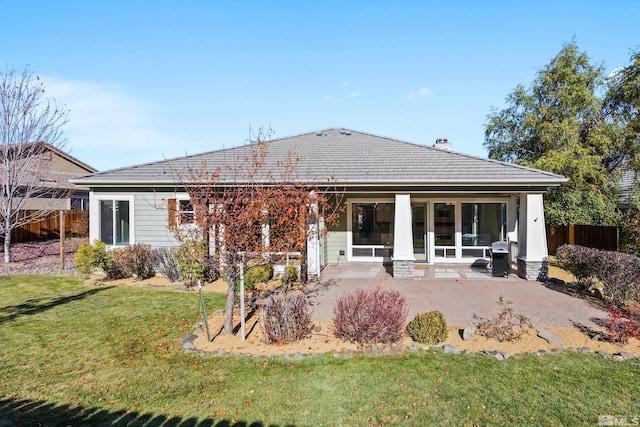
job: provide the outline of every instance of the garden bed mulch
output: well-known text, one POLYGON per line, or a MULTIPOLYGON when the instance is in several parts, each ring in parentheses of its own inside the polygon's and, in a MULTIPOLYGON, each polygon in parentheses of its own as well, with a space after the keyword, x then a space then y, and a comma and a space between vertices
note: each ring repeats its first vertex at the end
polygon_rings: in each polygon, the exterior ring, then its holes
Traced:
MULTIPOLYGON (((0 275, 18 275, 27 274, 56 275, 71 275, 76 274, 74 259, 74 255, 78 247, 82 243, 87 243, 89 239, 83 238, 69 238, 65 240, 65 264, 63 268, 60 257, 60 240, 37 241, 22 243, 16 243, 11 245, 11 252, 12 262, 7 264, 0 264, 0 275)), ((0 257, 4 257, 4 248, 0 244, 0 257)))
MULTIPOLYGON (((272 355, 317 354, 335 352, 363 352, 371 354, 371 346, 364 347, 335 338, 331 322, 314 322, 314 328, 310 337, 298 342, 280 345, 270 345, 265 343, 262 329, 257 314, 246 321, 246 338, 243 342, 239 333, 240 321, 239 312, 234 314, 235 335, 226 335, 221 332, 225 317, 223 312, 210 313, 209 324, 212 341, 208 342, 203 328, 199 328, 196 338, 192 341, 197 350, 209 353, 240 354, 266 356, 272 355)), ((501 343, 478 335, 467 341, 462 340, 460 333, 462 326, 449 326, 448 331, 448 338, 437 346, 450 345, 460 351, 479 352, 483 350, 505 352, 511 355, 529 352, 534 353, 540 350, 551 351, 556 348, 571 349, 588 348, 593 351, 600 351, 612 354, 624 352, 640 357, 640 340, 631 338, 627 344, 623 344, 592 340, 585 332, 571 328, 544 328, 562 339, 566 343, 562 346, 552 345, 537 335, 534 324, 532 328, 517 341, 501 343)), ((138 282, 131 278, 105 282, 104 276, 93 275, 84 282, 93 285, 145 286, 169 288, 182 291, 187 290, 182 284, 169 282, 165 277, 158 276, 138 282)), ((226 292, 227 284, 222 279, 212 283, 208 283, 203 286, 203 292, 226 292)), ((405 349, 415 346, 426 348, 431 346, 416 343, 406 335, 401 341, 399 347, 405 349)), ((398 353, 398 345, 394 350, 376 352, 376 354, 398 353)), ((562 272, 553 270, 553 277, 559 276, 562 272)), ((561 278, 568 281, 573 277, 568 275, 561 278)))
MULTIPOLYGON (((294 343, 279 345, 269 345, 264 342, 264 335, 259 322, 259 316, 256 315, 246 321, 246 338, 243 342, 239 331, 232 335, 224 335, 221 331, 224 320, 224 312, 219 312, 209 316, 209 325, 212 341, 208 342, 204 330, 200 331, 193 343, 196 349, 210 353, 218 352, 264 356, 290 354, 311 354, 352 351, 369 353, 371 346, 362 347, 352 343, 342 341, 334 337, 331 322, 314 322, 314 330, 309 338, 294 343)), ((467 341, 461 340, 460 327, 450 326, 448 330, 448 338, 437 346, 451 345, 460 351, 466 350, 476 354, 484 350, 505 352, 510 355, 526 353, 534 353, 540 350, 551 351, 558 348, 566 350, 572 349, 587 348, 612 354, 624 352, 640 357, 640 341, 632 338, 626 345, 590 339, 588 335, 576 329, 560 328, 544 328, 564 340, 565 346, 552 345, 536 335, 536 329, 531 329, 518 340, 514 342, 500 342, 477 335, 467 341)), ((424 348, 430 346, 416 343, 406 335, 399 344, 406 349, 414 345, 424 348)), ((234 325, 239 329, 240 318, 237 312, 234 317, 234 325)), ((396 350, 390 349, 389 353, 397 352, 397 346, 396 350)))

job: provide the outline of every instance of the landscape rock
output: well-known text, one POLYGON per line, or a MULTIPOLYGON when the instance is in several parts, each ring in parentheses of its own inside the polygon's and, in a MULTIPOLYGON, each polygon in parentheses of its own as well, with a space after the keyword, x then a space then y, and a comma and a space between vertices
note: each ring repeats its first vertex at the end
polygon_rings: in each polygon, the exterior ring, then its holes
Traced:
POLYGON ((631 353, 625 352, 620 352, 620 353, 626 360, 633 359, 634 357, 631 353))
POLYGON ((470 340, 475 334, 477 330, 478 329, 474 326, 466 326, 463 331, 462 335, 462 339, 465 341, 470 340))
POLYGON ((504 355, 501 353, 496 353, 494 356, 494 357, 496 360, 500 360, 501 361, 505 359, 504 355))
POLYGON ((614 356, 619 356, 623 358, 625 360, 633 359, 634 357, 633 355, 627 352, 618 352, 617 354, 616 352, 614 356))
POLYGON ((191 350, 196 348, 194 344, 192 342, 188 341, 183 343, 182 348, 185 350, 191 350))
POLYGON ((443 348, 444 353, 456 354, 459 353, 459 349, 458 351, 454 346, 450 345, 444 345, 443 348))
POLYGON ((548 278, 547 281, 547 283, 560 286, 565 286, 565 281, 557 278, 548 278))
POLYGON ((548 352, 546 350, 542 349, 536 352, 537 357, 538 356, 542 356, 548 354, 548 352))
POLYGON ((187 342, 190 342, 197 338, 197 336, 193 334, 189 334, 181 339, 181 343, 183 344, 187 342))
POLYGON ((592 340, 597 341, 601 341, 603 337, 603 335, 598 333, 594 334, 591 338, 592 340))
POLYGON ((612 357, 613 360, 620 361, 624 361, 625 359, 622 355, 618 354, 614 354, 612 357))
POLYGON ((608 357, 608 353, 603 351, 597 351, 595 352, 604 358, 607 358, 608 357))
POLYGON ((543 329, 539 329, 538 331, 537 329, 537 336, 547 341, 549 344, 563 346, 564 344, 564 340, 549 331, 543 329))
POLYGON ((594 351, 589 348, 585 347, 581 347, 577 349, 577 351, 585 353, 590 353, 594 351))

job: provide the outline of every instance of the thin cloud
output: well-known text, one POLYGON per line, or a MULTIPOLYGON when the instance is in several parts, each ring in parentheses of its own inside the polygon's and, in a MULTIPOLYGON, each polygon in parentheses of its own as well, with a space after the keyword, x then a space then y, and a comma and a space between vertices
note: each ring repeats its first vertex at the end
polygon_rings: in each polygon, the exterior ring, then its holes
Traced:
POLYGON ((427 87, 423 87, 414 92, 409 93, 402 96, 403 99, 409 100, 411 101, 420 98, 427 97, 433 95, 433 91, 427 87))
MULTIPOLYGON (((127 164, 136 153, 141 154, 152 149, 160 159, 164 148, 170 147, 178 142, 176 138, 162 133, 153 121, 168 109, 162 106, 147 102, 129 94, 117 84, 106 82, 76 81, 53 77, 46 77, 42 79, 45 84, 47 97, 54 98, 69 109, 69 123, 65 126, 64 131, 74 151, 89 152, 98 159, 95 163, 115 163, 117 167, 127 164), (125 161, 122 152, 128 152, 125 161), (114 156, 106 159, 102 156, 114 156)), ((90 160, 81 159, 92 165, 90 160)))
POLYGON ((359 92, 354 91, 352 92, 348 95, 348 98, 354 98, 362 96, 359 92))
POLYGON ((325 96, 322 98, 326 101, 330 101, 333 100, 333 97, 329 96, 325 96))

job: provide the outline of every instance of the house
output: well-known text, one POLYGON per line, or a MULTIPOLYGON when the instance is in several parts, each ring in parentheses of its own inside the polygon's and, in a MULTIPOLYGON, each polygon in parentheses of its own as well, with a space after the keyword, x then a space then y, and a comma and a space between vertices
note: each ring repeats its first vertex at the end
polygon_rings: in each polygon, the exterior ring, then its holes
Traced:
MULTIPOLYGON (((312 171, 315 177, 332 177, 337 185, 344 186, 347 206, 339 225, 318 241, 310 242, 308 254, 309 274, 318 274, 326 264, 365 262, 374 263, 393 262, 394 277, 412 277, 415 264, 470 263, 489 259, 492 242, 508 240, 512 259, 521 277, 536 279, 547 254, 543 201, 543 195, 549 187, 561 185, 567 179, 552 173, 454 152, 446 139, 440 139, 431 147, 351 130, 333 128, 269 141, 269 161, 283 159, 293 149, 297 149, 301 169, 312 171)), ((136 242, 146 243, 156 247, 177 244, 167 228, 168 220, 176 216, 175 209, 189 209, 188 195, 177 186, 173 172, 206 162, 209 168, 224 167, 252 148, 250 144, 238 147, 96 173, 73 179, 72 183, 90 188, 90 240, 99 239, 110 245, 125 245, 136 242)))
POLYGON ((630 168, 623 168, 619 184, 620 194, 619 192, 618 207, 621 209, 630 209, 638 207, 637 194, 639 178, 637 173, 630 168))
POLYGON ((24 181, 35 189, 28 200, 22 206, 22 210, 67 210, 71 209, 80 210, 88 210, 89 198, 89 188, 87 187, 73 185, 69 180, 73 177, 90 173, 95 173, 97 170, 63 151, 45 142, 31 142, 8 147, 8 155, 14 154, 24 160, 23 167, 34 170, 36 175, 24 181))

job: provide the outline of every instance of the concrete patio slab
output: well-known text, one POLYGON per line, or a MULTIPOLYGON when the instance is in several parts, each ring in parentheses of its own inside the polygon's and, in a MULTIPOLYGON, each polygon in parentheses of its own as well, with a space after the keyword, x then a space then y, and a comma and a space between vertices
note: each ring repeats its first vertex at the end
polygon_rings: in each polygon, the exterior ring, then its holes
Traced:
POLYGON ((574 327, 578 324, 590 327, 598 327, 594 320, 606 318, 606 312, 600 307, 586 300, 550 289, 540 282, 523 280, 511 274, 508 278, 492 277, 490 269, 484 268, 473 268, 466 266, 429 266, 417 268, 414 279, 393 279, 387 267, 366 264, 328 265, 323 271, 321 282, 328 284, 327 290, 315 298, 314 317, 318 320, 331 320, 333 316, 333 306, 336 299, 347 292, 353 291, 358 288, 371 289, 378 287, 397 290, 406 296, 409 307, 409 321, 418 313, 434 310, 439 310, 443 313, 449 325, 462 326, 477 323, 480 318, 492 318, 499 313, 498 300, 500 296, 512 302, 511 306, 515 312, 527 316, 535 327, 574 327))

